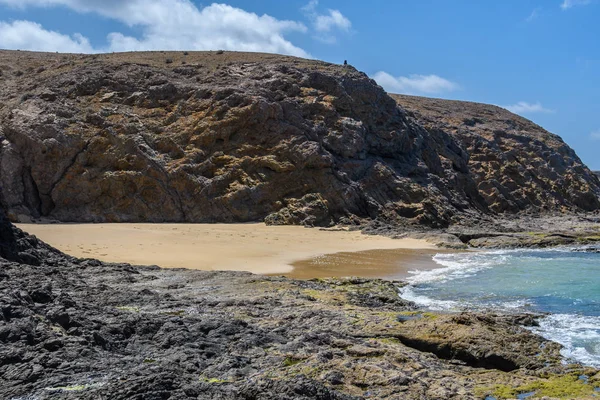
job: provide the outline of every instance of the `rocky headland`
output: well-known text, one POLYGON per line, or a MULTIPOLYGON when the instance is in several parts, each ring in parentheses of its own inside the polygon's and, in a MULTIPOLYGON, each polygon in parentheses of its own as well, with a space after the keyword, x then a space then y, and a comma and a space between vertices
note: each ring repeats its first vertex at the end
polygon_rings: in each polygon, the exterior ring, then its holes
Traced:
POLYGON ((0 201, 14 222, 40 218, 71 222, 232 222, 265 221, 271 224, 296 224, 324 226, 340 223, 361 226, 373 221, 405 229, 438 228, 467 224, 478 227, 506 216, 550 216, 596 212, 600 209, 600 180, 579 159, 573 150, 559 138, 527 120, 495 106, 403 96, 391 96, 364 74, 351 67, 276 55, 227 52, 68 55, 5 51, 0 52, 0 166, 0 201))
POLYGON ((390 95, 355 68, 282 56, 228 52, 71 55, 1 51, 0 60, 0 397, 10 399, 361 399, 453 399, 514 398, 523 392, 551 398, 593 398, 600 379, 597 369, 563 364, 559 346, 526 330, 537 323, 538 315, 481 313, 444 314, 424 312, 397 295, 402 282, 358 279, 300 281, 235 272, 207 272, 114 264, 68 256, 14 227, 10 221, 118 222, 264 222, 313 226, 347 225, 374 234, 421 237, 452 247, 548 246, 563 243, 586 243, 600 240, 600 181, 561 139, 529 121, 494 106, 390 95))

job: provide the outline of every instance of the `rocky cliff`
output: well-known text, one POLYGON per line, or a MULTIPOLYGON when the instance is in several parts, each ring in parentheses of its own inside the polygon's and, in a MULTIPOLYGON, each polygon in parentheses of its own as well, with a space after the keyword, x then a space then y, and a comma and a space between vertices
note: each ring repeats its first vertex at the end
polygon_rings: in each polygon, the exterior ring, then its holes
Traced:
POLYGON ((599 208, 599 178, 584 165, 575 153, 559 136, 552 134, 528 120, 497 106, 476 103, 435 99, 401 95, 392 95, 399 105, 411 115, 433 135, 438 131, 450 135, 468 155, 468 169, 489 209, 494 212, 516 212, 524 210, 556 210, 577 209, 591 211, 599 208))
POLYGON ((379 219, 396 224, 416 224, 439 227, 485 213, 532 211, 556 212, 600 209, 600 183, 562 140, 530 122, 498 108, 467 103, 433 101, 436 107, 426 107, 423 99, 400 97, 393 99, 364 74, 348 67, 282 56, 241 53, 142 53, 83 56, 17 52, 0 52, 1 201, 12 220, 47 217, 63 221, 237 222, 263 220, 275 224, 327 225, 336 222, 355 222, 363 218, 379 219))

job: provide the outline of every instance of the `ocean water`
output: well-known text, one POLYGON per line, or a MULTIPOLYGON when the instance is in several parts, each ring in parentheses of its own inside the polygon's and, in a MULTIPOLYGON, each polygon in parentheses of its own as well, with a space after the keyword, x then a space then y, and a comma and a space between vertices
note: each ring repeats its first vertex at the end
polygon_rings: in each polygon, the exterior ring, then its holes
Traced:
POLYGON ((599 247, 563 248, 537 250, 507 250, 438 254, 433 259, 441 268, 425 271, 411 271, 408 280, 411 284, 402 290, 402 297, 434 310, 483 310, 539 312, 551 313, 540 321, 540 327, 531 328, 537 333, 564 346, 563 355, 569 359, 587 365, 600 367, 600 254, 599 247))

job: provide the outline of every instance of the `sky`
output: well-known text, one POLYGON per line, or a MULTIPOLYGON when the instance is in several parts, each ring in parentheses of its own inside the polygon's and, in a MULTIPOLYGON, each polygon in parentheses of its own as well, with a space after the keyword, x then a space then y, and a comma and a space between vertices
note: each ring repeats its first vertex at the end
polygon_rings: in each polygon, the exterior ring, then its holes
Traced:
POLYGON ((600 42, 600 0, 371 0, 224 0, 220 4, 191 0, 0 0, 0 49, 11 49, 86 53, 141 50, 231 50, 279 53, 340 63, 345 60, 374 79, 389 92, 480 102, 499 105, 530 119, 563 138, 592 170, 600 170, 600 42))

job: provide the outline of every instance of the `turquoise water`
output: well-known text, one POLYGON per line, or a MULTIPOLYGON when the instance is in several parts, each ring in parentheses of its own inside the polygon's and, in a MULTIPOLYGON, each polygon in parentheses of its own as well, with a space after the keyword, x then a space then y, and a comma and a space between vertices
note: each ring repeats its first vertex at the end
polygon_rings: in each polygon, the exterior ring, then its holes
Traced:
POLYGON ((600 367, 600 253, 589 251, 598 249, 589 248, 559 248, 539 250, 507 250, 445 254, 437 254, 434 259, 442 268, 428 271, 412 271, 409 280, 411 285, 403 289, 402 296, 419 304, 437 310, 483 310, 542 312, 551 314, 540 321, 540 327, 531 330, 564 346, 563 356, 586 365, 600 367))

